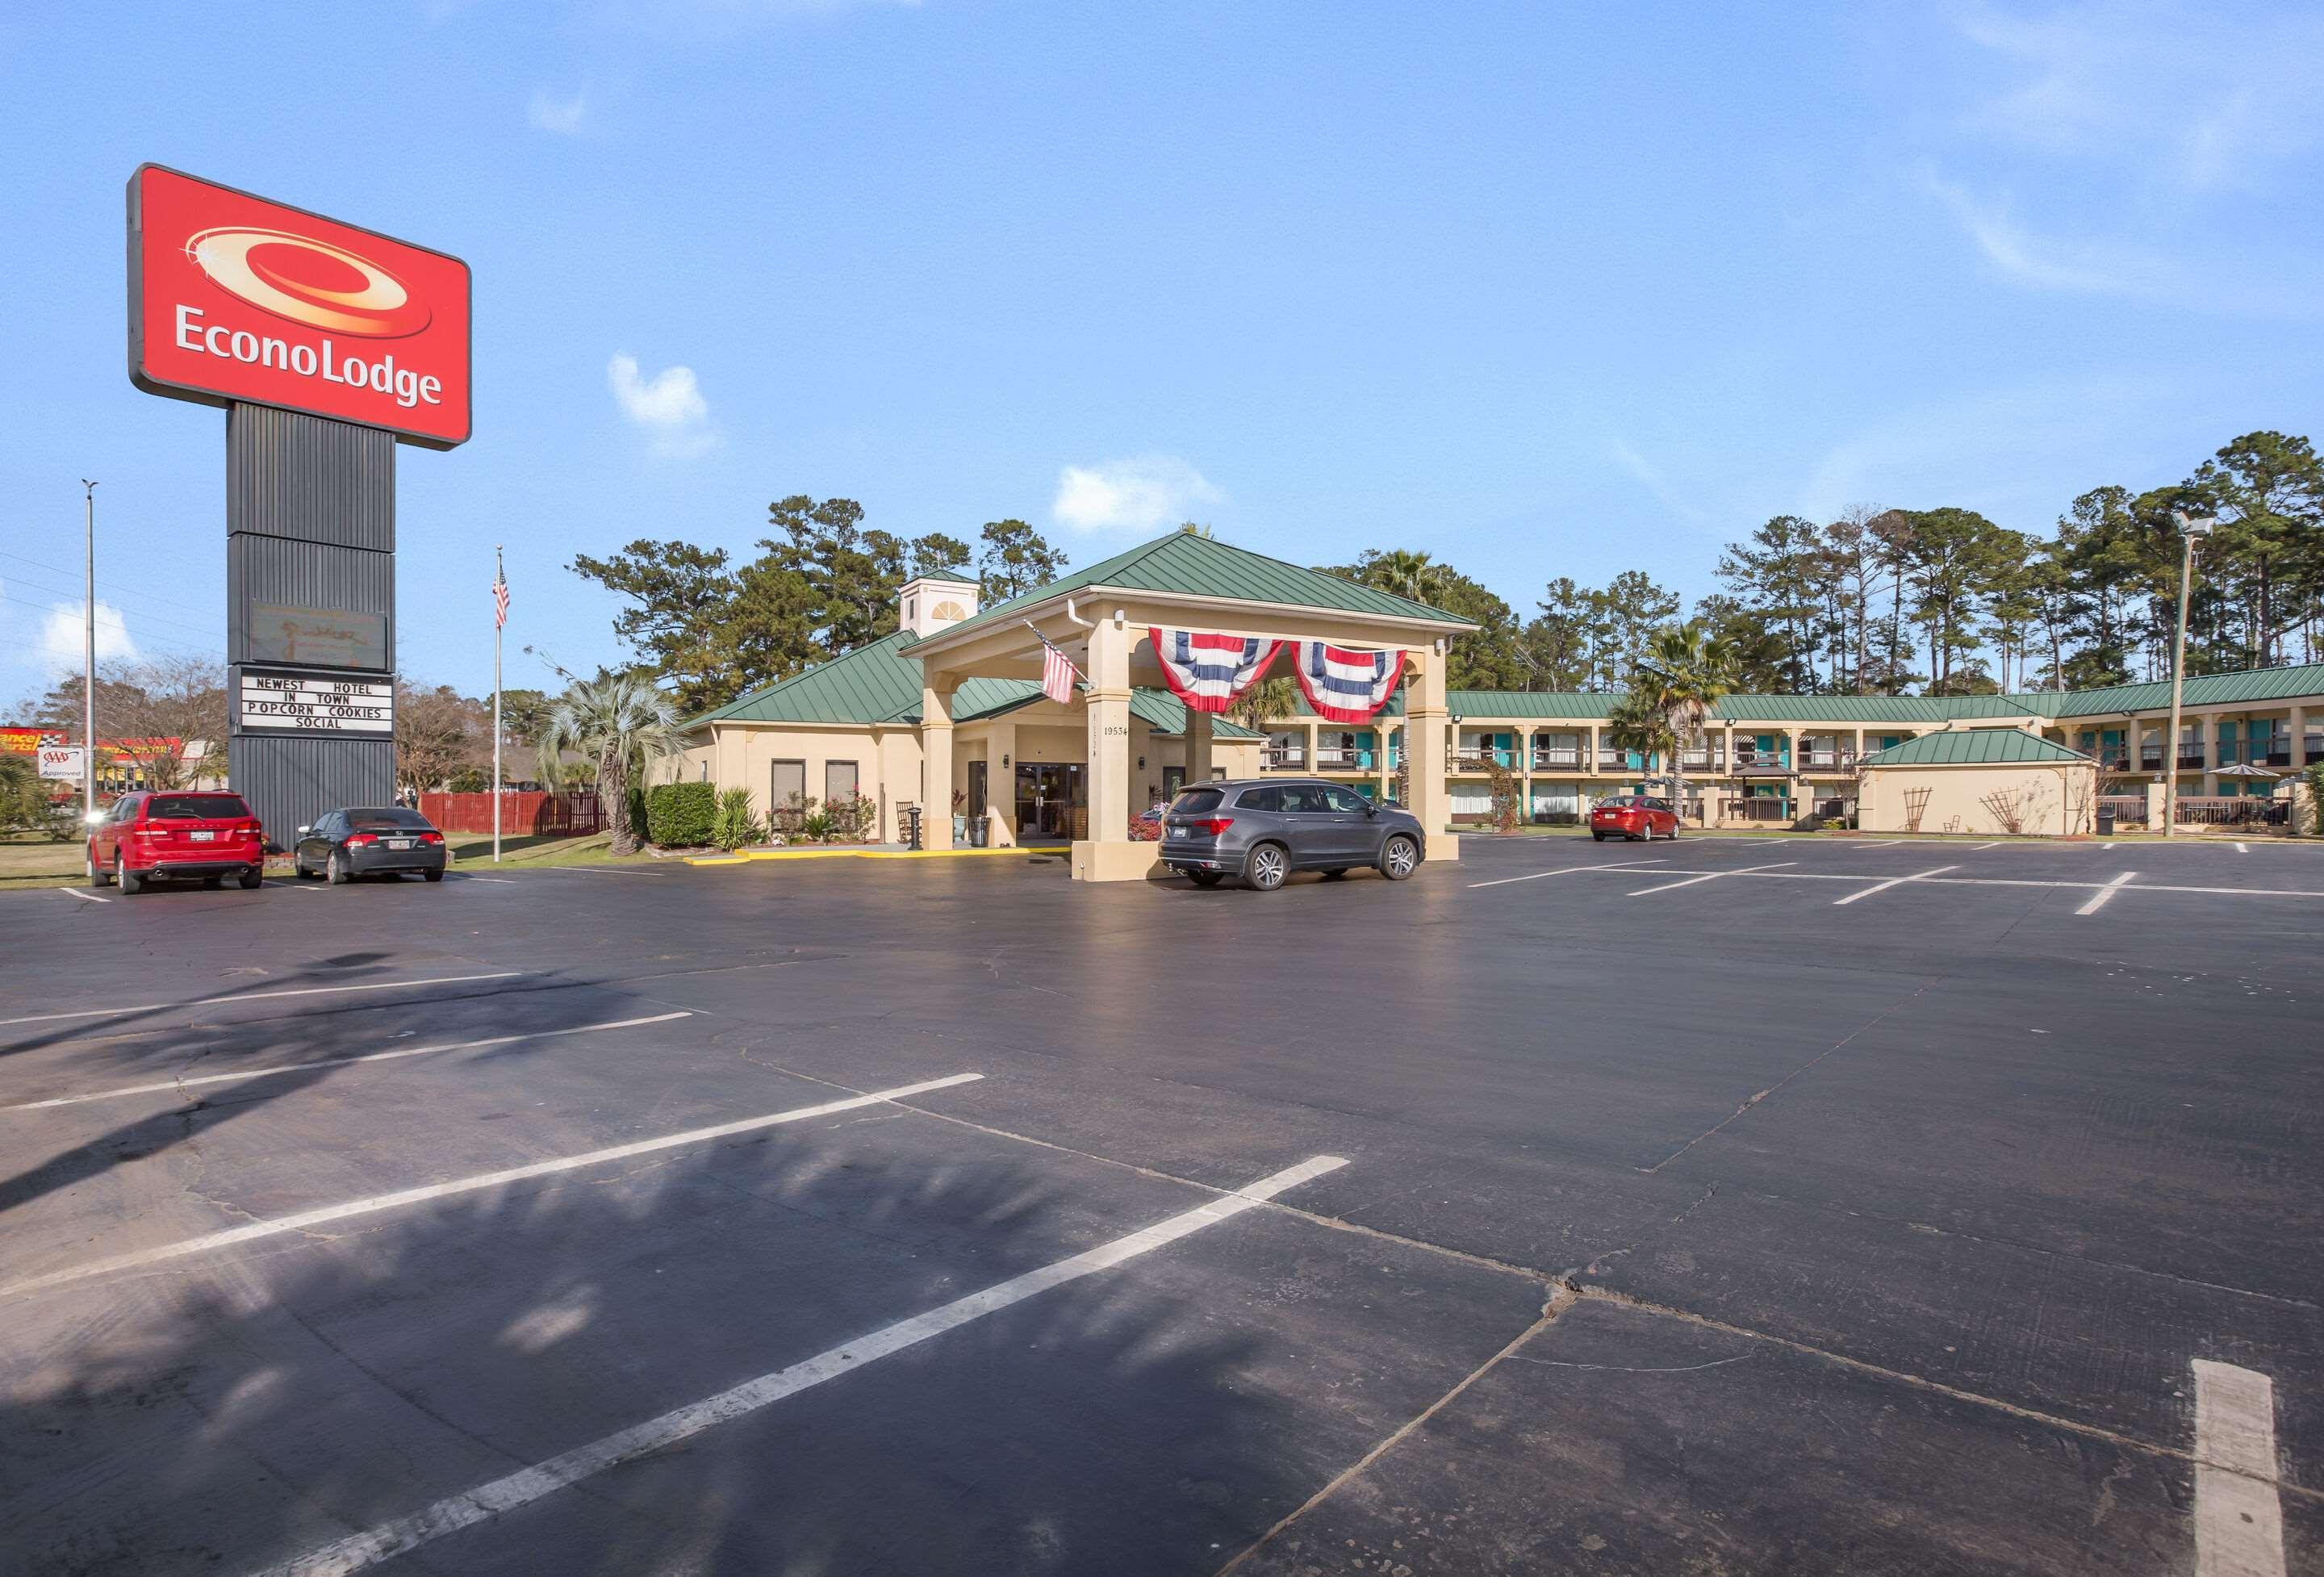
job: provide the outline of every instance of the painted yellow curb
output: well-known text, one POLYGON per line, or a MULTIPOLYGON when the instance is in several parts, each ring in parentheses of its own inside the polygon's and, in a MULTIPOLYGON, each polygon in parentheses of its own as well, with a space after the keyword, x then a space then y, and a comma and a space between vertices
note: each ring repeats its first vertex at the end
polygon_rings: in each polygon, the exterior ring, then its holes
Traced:
POLYGON ((1010 846, 1006 847, 910 851, 834 848, 754 851, 728 855, 686 858, 686 864, 699 866, 740 864, 744 862, 837 858, 909 861, 1007 855, 1063 857, 1063 849, 1010 846))

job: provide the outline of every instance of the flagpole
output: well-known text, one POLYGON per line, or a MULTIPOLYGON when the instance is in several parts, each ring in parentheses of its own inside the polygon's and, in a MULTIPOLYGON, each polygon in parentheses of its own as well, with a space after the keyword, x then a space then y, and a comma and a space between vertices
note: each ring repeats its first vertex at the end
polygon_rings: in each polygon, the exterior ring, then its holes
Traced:
POLYGON ((502 548, 496 544, 496 586, 494 656, 493 809, 493 861, 501 862, 503 787, 502 648, 504 620, 497 604, 497 583, 504 583, 504 568, 501 561, 502 548))

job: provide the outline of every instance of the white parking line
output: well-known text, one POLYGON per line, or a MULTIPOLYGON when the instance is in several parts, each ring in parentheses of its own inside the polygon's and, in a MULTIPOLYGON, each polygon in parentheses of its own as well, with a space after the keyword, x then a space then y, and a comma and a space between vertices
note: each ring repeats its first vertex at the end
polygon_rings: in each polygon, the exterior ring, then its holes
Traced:
POLYGON ((1115 1267, 1252 1209, 1283 1192, 1347 1164, 1342 1157, 1320 1156, 1156 1224, 854 1339, 788 1368, 767 1374, 398 1518, 267 1569, 260 1577, 344 1577, 536 1500, 631 1460, 670 1446, 1055 1287, 1115 1267))
POLYGON ((159 1082, 0 1107, 0 1112, 41 1110, 140 1094, 181 1091, 194 1086, 261 1079, 298 1071, 400 1059, 439 1052, 480 1048, 534 1039, 637 1027, 694 1016, 690 1010, 679 1010, 649 1017, 514 1034, 455 1043, 447 1043, 159 1082))
POLYGON ((463 872, 459 873, 464 880, 475 881, 505 884, 520 884, 513 879, 474 875, 463 872))
POLYGON ((71 897, 95 902, 105 903, 112 900, 103 897, 71 888, 55 890, 71 897))
POLYGON ((1957 868, 1951 864, 1911 875, 1891 879, 1835 900, 1835 907, 1848 904, 1907 882, 1921 881, 1957 868))
POLYGON ((1848 846, 1858 849, 1895 846, 1904 840, 1886 840, 1868 843, 1854 843, 1848 846))
POLYGON ((1979 844, 1975 846, 1978 850, 1988 849, 2001 845, 2002 841, 1996 841, 1979 844))
POLYGON ((1626 895, 1629 897, 1646 896, 1714 880, 1725 875, 1739 875, 1779 868, 1795 863, 1795 862, 1782 862, 1765 865, 1738 869, 1732 872, 1705 873, 1691 876, 1683 880, 1642 890, 1637 890, 1626 895))
POLYGON ((2104 907, 2117 891, 2135 876, 2135 872, 2125 872, 2101 888, 2077 909, 2077 916, 2088 916, 2095 913, 2104 907))
POLYGON ((1610 863, 1566 866, 1519 876, 1468 884, 1472 890, 1534 880, 1576 872, 1626 869, 1639 866, 1666 863, 1666 858, 1610 863))
POLYGON ((115 1271, 130 1269, 358 1216, 484 1190, 594 1165, 747 1133, 980 1080, 983 1075, 973 1072, 875 1092, 811 1106, 678 1133, 298 1213, 101 1259, 0 1286, 0 1298, 19 1296, 115 1271))
POLYGON ((2196 1388, 2196 1512, 2197 1577, 2283 1577, 2286 1568, 2276 1452, 2272 1380, 2265 1374, 2200 1358, 2191 1361, 2196 1388))
POLYGON ((26 1016, 0 1019, 0 1027, 108 1016, 318 994, 346 993, 512 978, 526 972, 506 971, 447 977, 433 977, 411 981, 377 982, 339 986, 324 986, 214 996, 178 1002, 151 1003, 26 1016))
POLYGON ((2247 844, 2241 842, 2236 842, 2234 845, 2238 853, 2248 854, 2250 851, 2247 844))

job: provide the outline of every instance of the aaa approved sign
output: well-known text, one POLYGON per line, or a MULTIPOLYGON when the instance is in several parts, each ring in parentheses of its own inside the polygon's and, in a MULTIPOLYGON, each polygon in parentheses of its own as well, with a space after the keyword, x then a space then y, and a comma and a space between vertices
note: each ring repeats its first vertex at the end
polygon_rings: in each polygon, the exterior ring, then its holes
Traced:
POLYGON ((148 163, 134 172, 128 186, 130 375, 142 391, 217 404, 251 401, 391 430, 407 441, 441 449, 457 446, 470 435, 470 272, 460 259, 148 163))
POLYGON ((40 779, 77 781, 83 776, 86 751, 80 747, 42 746, 39 751, 38 772, 40 779))

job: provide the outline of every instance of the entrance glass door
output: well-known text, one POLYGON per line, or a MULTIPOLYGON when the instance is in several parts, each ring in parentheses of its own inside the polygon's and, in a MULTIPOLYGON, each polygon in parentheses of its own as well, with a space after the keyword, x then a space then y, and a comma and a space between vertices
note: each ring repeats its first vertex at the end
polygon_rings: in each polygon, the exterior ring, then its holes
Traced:
POLYGON ((1086 770, 1079 763, 1030 763, 1016 767, 1016 798, 1019 841, 1064 842, 1087 839, 1086 770))

